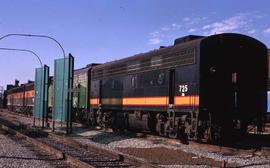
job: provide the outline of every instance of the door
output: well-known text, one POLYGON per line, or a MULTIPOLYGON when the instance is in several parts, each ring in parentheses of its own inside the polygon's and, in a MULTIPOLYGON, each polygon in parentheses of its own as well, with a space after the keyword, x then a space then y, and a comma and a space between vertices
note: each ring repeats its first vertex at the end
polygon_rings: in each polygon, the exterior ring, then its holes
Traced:
POLYGON ((169 105, 172 104, 174 104, 175 88, 175 69, 170 69, 169 72, 169 105))

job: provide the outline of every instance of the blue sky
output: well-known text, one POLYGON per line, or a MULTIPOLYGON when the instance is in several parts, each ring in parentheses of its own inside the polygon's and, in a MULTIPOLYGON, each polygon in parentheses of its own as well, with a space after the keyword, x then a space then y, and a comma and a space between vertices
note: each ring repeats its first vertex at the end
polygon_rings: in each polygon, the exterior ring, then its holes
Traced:
MULTIPOLYGON (((44 1, 30 0, 2 0, 0 14, 0 36, 11 33, 19 33, 49 35, 57 39, 64 47, 66 53, 72 53, 75 58, 75 68, 79 68, 94 62, 103 63, 155 49, 162 45, 171 45, 176 38, 190 34, 201 35, 208 35, 225 32, 233 32, 245 34, 256 38, 260 40, 270 47, 270 9, 269 11, 270 2, 266 0, 254 1, 248 0, 244 1, 236 0, 203 0, 205 1, 193 0, 75 0, 71 1, 57 0, 48 0, 44 1)), ((21 52, 3 51, 0 50, 0 86, 9 83, 13 83, 15 78, 19 79, 21 82, 25 82, 29 79, 34 80, 34 68, 39 66, 38 61, 30 54, 21 52)), ((53 74, 53 70, 54 59, 63 57, 62 53, 58 46, 53 42, 47 39, 11 37, 0 41, 0 47, 19 48, 23 48, 32 50, 40 56, 43 62, 51 67, 51 74, 53 74)))

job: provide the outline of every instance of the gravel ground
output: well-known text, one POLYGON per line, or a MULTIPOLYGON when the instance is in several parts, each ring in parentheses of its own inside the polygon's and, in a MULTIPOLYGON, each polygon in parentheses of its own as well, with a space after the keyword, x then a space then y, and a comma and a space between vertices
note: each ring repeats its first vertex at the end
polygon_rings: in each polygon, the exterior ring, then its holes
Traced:
MULTIPOLYGON (((117 135, 110 132, 106 133, 107 132, 98 131, 94 131, 89 131, 87 134, 85 131, 85 137, 76 137, 75 139, 83 143, 95 144, 102 147, 107 149, 116 150, 136 156, 145 158, 155 162, 155 159, 159 157, 158 161, 165 158, 163 162, 161 161, 161 165, 166 164, 173 167, 177 166, 179 167, 183 167, 183 164, 189 167, 186 162, 181 159, 180 157, 190 158, 195 158, 188 164, 204 164, 214 166, 220 166, 221 161, 225 160, 231 167, 235 167, 236 165, 240 167, 270 167, 270 151, 261 151, 247 150, 232 148, 220 147, 212 145, 205 145, 193 143, 190 145, 184 145, 180 143, 175 143, 175 140, 171 140, 166 138, 159 137, 161 138, 134 138, 134 136, 129 136, 126 134, 119 134, 117 135), (175 152, 175 151, 179 152, 179 159, 177 158, 173 159, 169 155, 175 152), (163 156, 164 152, 167 148, 170 152, 163 156), (205 161, 195 161, 197 157, 202 159, 205 161), (155 153, 151 152, 147 152, 157 148, 158 148, 155 153), (178 163, 182 165, 174 165, 178 163), (183 162, 177 162, 178 161, 182 160, 183 162), (184 152, 182 153, 178 151, 184 152), (148 155, 144 154, 148 153, 148 155), (192 154, 191 156, 188 154, 192 154)), ((208 167, 203 165, 202 165, 202 167, 208 167)))
MULTIPOLYGON (((219 166, 221 161, 224 160, 232 166, 247 167, 260 167, 265 168, 270 167, 270 151, 241 150, 233 148, 223 148, 219 150, 219 147, 216 146, 212 147, 208 145, 204 145, 193 143, 189 145, 184 145, 173 140, 169 140, 166 138, 137 138, 131 134, 116 134, 96 129, 86 131, 83 129, 75 135, 74 139, 83 143, 87 144, 96 145, 96 146, 114 151, 120 151, 125 153, 134 155, 140 157, 144 156, 145 159, 150 159, 152 154, 152 161, 159 156, 161 161, 164 157, 164 160, 159 162, 162 167, 200 167, 219 166), (185 160, 179 161, 184 154, 187 159, 190 159, 191 163, 187 163, 185 160), (170 162, 166 161, 166 158, 173 158, 170 162), (170 157, 175 155, 180 157, 170 157), (197 164, 207 164, 205 165, 195 165, 197 164), (155 155, 151 152, 148 151, 154 151, 155 155), (165 156, 164 153, 168 153, 165 156), (211 164, 207 163, 211 161, 211 164), (163 153, 162 151, 167 151, 163 153)), ((14 117, 14 121, 19 121, 31 125, 33 119, 25 117, 21 117, 19 119, 15 116, 10 114, 10 116, 14 117)), ((0 113, 3 117, 8 115, 0 113)))
POLYGON ((213 166, 201 165, 159 165, 163 168, 213 168, 213 166))
POLYGON ((53 156, 48 155, 45 153, 37 149, 27 142, 14 136, 7 134, 3 131, 0 130, 0 167, 7 168, 19 168, 17 167, 24 168, 64 168, 69 167, 62 162, 64 161, 57 160, 53 158, 53 156))
MULTIPOLYGON (((192 154, 184 152, 181 150, 173 150, 166 148, 160 147, 156 147, 158 148, 151 148, 147 149, 143 148, 118 148, 119 151, 133 155, 138 157, 142 157, 145 158, 152 163, 154 163, 160 165, 169 165, 173 163, 173 164, 178 165, 203 165, 216 166, 216 167, 220 166, 220 162, 216 161, 215 160, 206 158, 198 157, 192 154)), ((236 166, 231 164, 228 166, 236 166)))
MULTIPOLYGON (((163 142, 163 138, 160 138, 160 140, 155 139, 157 140, 154 141, 136 138, 130 138, 132 139, 128 139, 119 141, 115 141, 111 143, 107 144, 110 146, 114 148, 120 148, 125 149, 132 148, 133 150, 140 149, 148 149, 144 151, 148 151, 154 148, 164 148, 168 149, 172 151, 179 150, 186 153, 192 154, 200 158, 207 158, 219 161, 225 160, 225 161, 233 164, 231 166, 237 165, 241 167, 268 167, 270 168, 270 158, 269 153, 267 153, 263 155, 264 151, 260 151, 252 153, 248 153, 251 151, 242 152, 245 154, 239 155, 232 155, 232 153, 229 153, 223 154, 220 152, 211 152, 202 148, 199 149, 194 147, 191 145, 175 144, 177 145, 166 144, 163 142)), ((140 153, 143 154, 143 150, 141 150, 140 153)))

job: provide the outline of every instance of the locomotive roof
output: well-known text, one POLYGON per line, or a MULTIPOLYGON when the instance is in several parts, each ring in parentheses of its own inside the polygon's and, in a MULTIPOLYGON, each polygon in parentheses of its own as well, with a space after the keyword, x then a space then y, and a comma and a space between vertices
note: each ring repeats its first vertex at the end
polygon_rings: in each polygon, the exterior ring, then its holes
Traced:
POLYGON ((24 87, 27 88, 32 88, 33 87, 34 89, 34 82, 29 83, 23 84, 17 87, 15 87, 7 91, 8 94, 13 93, 21 92, 24 87))
POLYGON ((91 63, 93 64, 89 64, 84 67, 77 69, 74 70, 74 73, 85 73, 83 72, 87 73, 87 71, 95 66, 99 65, 101 64, 95 63, 91 63))
MULTIPOLYGON (((201 41, 202 41, 209 38, 209 39, 214 37, 219 38, 225 36, 232 36, 250 39, 255 41, 265 46, 264 44, 256 39, 252 38, 252 37, 241 34, 235 33, 223 33, 221 34, 217 34, 209 36, 197 36, 191 35, 176 39, 175 42, 175 44, 170 46, 164 47, 159 48, 161 49, 157 49, 144 53, 137 54, 133 56, 128 57, 114 61, 109 62, 93 67, 93 71, 100 70, 98 69, 108 68, 112 67, 117 66, 120 64, 123 64, 134 61, 138 61, 153 57, 153 56, 157 56, 162 55, 168 53, 172 53, 179 50, 179 49, 183 49, 200 45, 201 41)), ((268 52, 270 52, 269 49, 268 52)))
POLYGON ((144 53, 137 54, 132 56, 117 60, 109 62, 99 65, 93 67, 93 70, 96 70, 104 68, 109 67, 120 64, 132 61, 141 60, 149 58, 149 57, 161 55, 165 53, 169 53, 182 48, 192 47, 198 45, 199 45, 200 41, 206 37, 202 36, 199 36, 189 35, 175 40, 175 44, 170 46, 164 47, 158 48, 160 49, 155 49, 151 51, 144 53))

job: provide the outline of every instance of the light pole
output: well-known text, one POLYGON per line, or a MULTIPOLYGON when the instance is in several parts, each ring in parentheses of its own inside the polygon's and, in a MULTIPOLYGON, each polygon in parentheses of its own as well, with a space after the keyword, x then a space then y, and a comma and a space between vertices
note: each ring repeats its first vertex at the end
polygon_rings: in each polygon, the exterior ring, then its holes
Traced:
MULTIPOLYGON (((65 57, 66 55, 64 49, 60 43, 61 42, 59 42, 54 38, 50 36, 46 35, 43 35, 29 34, 13 33, 11 34, 7 34, 1 37, 0 36, 0 41, 8 37, 14 36, 29 37, 42 38, 46 38, 52 40, 57 43, 57 45, 61 48, 63 55, 64 60, 63 75, 64 77, 65 71, 65 57)), ((63 89, 62 94, 62 111, 64 108, 64 91, 63 89)), ((63 83, 62 88, 64 89, 64 81, 63 79, 63 83)), ((54 130, 54 119, 53 121, 53 132, 54 130)), ((61 123, 62 121, 62 116, 61 118, 61 123)), ((69 122, 68 120, 67 122, 69 122)))
POLYGON ((10 48, 0 48, 0 50, 15 51, 27 52, 32 54, 35 55, 38 60, 40 64, 41 69, 43 65, 41 60, 39 56, 34 52, 32 50, 24 49, 10 48))
POLYGON ((4 40, 2 39, 12 36, 16 36, 29 37, 44 38, 46 38, 52 40, 57 43, 60 48, 61 48, 63 55, 64 59, 65 58, 65 54, 66 56, 64 49, 60 43, 61 42, 59 42, 54 38, 50 36, 46 35, 42 35, 30 34, 24 34, 14 33, 12 34, 7 34, 1 37, 0 36, 0 40, 4 40))

